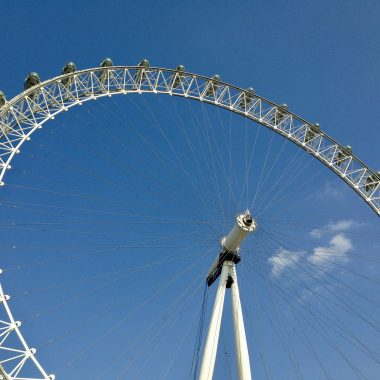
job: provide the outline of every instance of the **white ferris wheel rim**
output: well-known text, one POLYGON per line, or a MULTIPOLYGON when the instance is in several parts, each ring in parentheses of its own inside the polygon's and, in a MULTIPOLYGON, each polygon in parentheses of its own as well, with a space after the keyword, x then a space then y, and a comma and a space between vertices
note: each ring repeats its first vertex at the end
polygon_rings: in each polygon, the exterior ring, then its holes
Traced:
MULTIPOLYGON (((19 94, 4 104, 0 109, 0 185, 4 185, 5 172, 11 168, 11 162, 15 154, 19 153, 22 145, 38 129, 58 114, 84 102, 106 96, 135 93, 140 94, 145 93, 164 94, 187 98, 211 104, 233 112, 272 130, 304 150, 320 161, 353 189, 371 208, 380 217, 380 181, 379 174, 367 167, 361 160, 324 132, 318 129, 311 123, 291 112, 283 105, 279 105, 261 96, 215 78, 178 70, 156 67, 126 66, 110 66, 105 68, 99 67, 85 69, 55 77, 40 83, 19 94)), ((17 352, 19 363, 11 373, 5 373, 7 380, 32 380, 32 378, 18 377, 18 374, 28 359, 32 360, 44 380, 53 380, 55 375, 48 375, 35 356, 36 350, 29 347, 20 330, 21 323, 15 321, 8 304, 9 296, 4 293, 0 284, 0 301, 3 305, 8 317, 6 334, 15 333, 25 350, 17 352)), ((6 339, 4 337, 0 344, 0 349, 6 339)), ((0 376, 4 369, 0 366, 0 376)))
POLYGON ((380 216, 380 175, 367 166, 346 147, 340 144, 313 124, 291 112, 283 105, 279 105, 257 94, 214 78, 192 73, 157 67, 123 66, 110 66, 105 68, 99 67, 86 69, 55 77, 40 83, 14 97, 0 109, 0 185, 4 185, 5 171, 11 168, 11 162, 15 154, 19 153, 21 145, 30 138, 32 133, 58 114, 84 102, 105 96, 111 96, 119 94, 144 93, 165 94, 193 99, 223 108, 247 118, 276 132, 307 152, 320 161, 346 183, 380 216))

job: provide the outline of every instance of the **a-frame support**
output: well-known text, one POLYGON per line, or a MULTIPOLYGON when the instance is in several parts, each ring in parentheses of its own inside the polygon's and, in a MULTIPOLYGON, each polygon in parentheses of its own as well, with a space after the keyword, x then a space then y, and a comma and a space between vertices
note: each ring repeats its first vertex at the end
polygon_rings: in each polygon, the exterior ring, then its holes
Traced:
POLYGON ((240 261, 240 257, 238 253, 240 244, 247 235, 256 229, 256 224, 247 210, 246 212, 237 216, 235 226, 225 238, 221 240, 222 251, 217 258, 211 268, 207 276, 207 283, 210 287, 220 275, 220 278, 204 350, 199 376, 199 380, 212 380, 213 376, 218 345, 226 289, 231 288, 231 298, 235 344, 236 360, 236 364, 239 380, 252 380, 247 342, 242 311, 235 265, 240 261))
POLYGON ((231 297, 235 342, 236 362, 239 380, 252 380, 248 349, 244 325, 235 265, 234 261, 224 261, 220 277, 218 288, 216 295, 214 306, 204 350, 200 372, 199 380, 212 380, 217 352, 224 302, 226 288, 231 288, 231 297))

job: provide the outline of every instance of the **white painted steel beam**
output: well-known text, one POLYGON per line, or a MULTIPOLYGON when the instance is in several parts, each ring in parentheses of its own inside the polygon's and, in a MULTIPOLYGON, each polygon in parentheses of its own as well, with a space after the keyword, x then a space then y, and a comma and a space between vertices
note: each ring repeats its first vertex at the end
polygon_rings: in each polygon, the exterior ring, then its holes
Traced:
POLYGON ((199 380, 212 380, 214 369, 218 345, 224 302, 226 286, 229 272, 229 262, 224 261, 215 300, 209 328, 204 350, 200 372, 199 380))
POLYGON ((232 280, 231 288, 232 306, 233 322, 236 357, 236 364, 239 380, 252 380, 248 348, 244 324, 235 265, 233 261, 225 260, 223 265, 218 288, 208 333, 204 350, 199 378, 199 380, 212 380, 214 371, 220 331, 224 302, 225 292, 230 277, 232 280))
POLYGON ((238 375, 239 380, 252 380, 250 364, 248 347, 246 337, 243 317, 239 291, 235 264, 231 268, 231 274, 234 282, 231 286, 232 308, 234 331, 235 342, 236 360, 238 375))

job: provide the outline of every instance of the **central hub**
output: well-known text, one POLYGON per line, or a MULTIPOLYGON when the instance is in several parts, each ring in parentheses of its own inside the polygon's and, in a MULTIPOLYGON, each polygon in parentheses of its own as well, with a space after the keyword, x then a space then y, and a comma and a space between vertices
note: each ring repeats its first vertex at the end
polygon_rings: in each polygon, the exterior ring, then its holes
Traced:
POLYGON ((244 213, 239 214, 236 218, 236 222, 234 226, 227 236, 223 237, 221 241, 221 246, 222 250, 217 258, 213 264, 207 276, 207 283, 209 287, 219 276, 221 272, 224 261, 231 261, 236 264, 241 260, 238 253, 240 249, 240 245, 247 235, 254 231, 258 227, 255 221, 252 217, 248 210, 244 213))
POLYGON ((236 218, 236 223, 235 225, 228 235, 224 237, 221 241, 222 248, 227 251, 232 252, 239 252, 241 242, 243 241, 245 237, 256 229, 257 225, 250 213, 247 211, 244 213, 239 214, 236 218))

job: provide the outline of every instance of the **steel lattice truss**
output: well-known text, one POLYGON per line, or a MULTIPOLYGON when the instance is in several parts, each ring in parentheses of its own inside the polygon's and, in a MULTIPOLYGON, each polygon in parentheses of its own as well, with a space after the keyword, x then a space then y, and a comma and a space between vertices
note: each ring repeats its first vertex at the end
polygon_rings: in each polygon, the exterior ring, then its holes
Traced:
MULTIPOLYGON (((313 124, 288 111, 287 107, 278 105, 250 91, 228 84, 217 79, 175 70, 151 67, 147 68, 136 66, 111 66, 113 67, 88 69, 56 77, 35 86, 20 94, 5 104, 0 110, 0 185, 4 185, 5 171, 11 168, 11 162, 14 155, 20 152, 21 145, 30 138, 31 134, 56 115, 86 101, 100 97, 119 94, 144 93, 168 94, 198 100, 224 108, 254 121, 280 134, 314 156, 342 179, 380 216, 380 175, 367 167, 363 162, 353 155, 350 149, 339 144, 313 124)), ((5 296, 1 289, 0 298, 9 319, 0 321, 0 351, 10 350, 18 364, 12 369, 6 371, 9 380, 31 379, 17 375, 26 360, 31 359, 40 371, 43 379, 53 379, 52 375, 48 376, 34 357, 34 351, 28 347, 20 332, 18 324, 13 320, 5 296), (17 335, 23 347, 20 351, 6 347, 7 339, 14 331, 17 335)), ((0 357, 0 361, 6 368, 7 360, 0 357)))
POLYGON ((0 314, 0 379, 9 380, 54 380, 56 376, 47 374, 35 357, 36 349, 30 348, 27 344, 20 331, 21 322, 15 320, 10 310, 8 303, 10 297, 4 293, 0 284, 0 302, 3 306, 3 310, 0 314), (33 372, 34 376, 30 378, 30 366, 33 366, 33 372))
POLYGON ((159 68, 123 67, 89 69, 57 77, 42 83, 18 95, 0 109, 0 181, 1 183, 14 155, 19 152, 21 146, 35 130, 57 114, 85 101, 108 95, 149 92, 187 97, 216 105, 242 115, 275 131, 295 143, 321 161, 355 190, 376 213, 380 216, 380 181, 379 174, 374 172, 343 146, 310 123, 290 112, 285 108, 252 93, 215 79, 194 74, 159 68))

